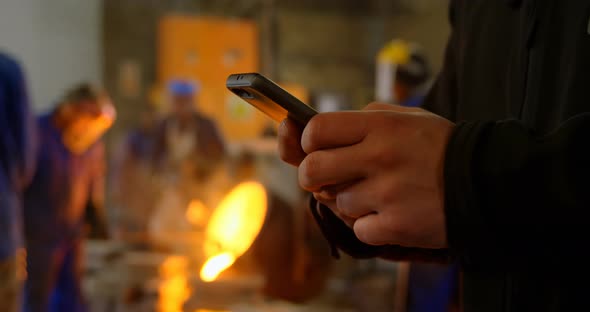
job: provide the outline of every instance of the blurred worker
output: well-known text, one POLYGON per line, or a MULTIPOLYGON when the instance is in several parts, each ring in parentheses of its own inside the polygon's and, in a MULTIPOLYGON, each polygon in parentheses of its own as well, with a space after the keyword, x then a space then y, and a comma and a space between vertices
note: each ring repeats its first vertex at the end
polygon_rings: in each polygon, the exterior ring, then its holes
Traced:
MULTIPOLYGON (((197 111, 198 86, 190 81, 176 80, 169 83, 168 90, 170 98, 171 112, 162 122, 156 130, 155 153, 155 172, 163 183, 160 187, 160 197, 150 221, 149 230, 153 237, 158 236, 162 239, 168 233, 189 230, 192 226, 187 222, 182 223, 178 220, 183 219, 189 203, 194 199, 199 199, 208 207, 214 207, 215 203, 209 199, 223 196, 223 187, 227 186, 220 174, 224 168, 225 145, 215 122, 197 111)), ((166 237, 163 241, 170 241, 166 237)))
POLYGON ((34 144, 33 122, 29 109, 29 105, 24 77, 21 69, 15 60, 4 54, 0 53, 0 213, 0 310, 9 312, 20 311, 22 288, 25 277, 25 256, 22 223, 22 192, 32 176, 34 165, 34 144))
POLYGON ((406 61, 396 65, 393 82, 393 95, 395 103, 402 106, 413 107, 420 106, 428 90, 429 84, 431 77, 431 70, 427 60, 417 45, 404 43, 403 45, 407 50, 408 57, 406 61))
POLYGON ((155 138, 157 121, 156 114, 152 108, 142 112, 138 127, 130 131, 119 147, 116 158, 111 192, 113 196, 113 200, 118 207, 118 233, 124 235, 124 239, 143 244, 149 219, 152 213, 157 192, 152 166, 155 148, 155 138))
MULTIPOLYGON (((407 280, 400 280, 400 289, 407 287, 407 294, 397 293, 401 296, 406 296, 407 312, 425 312, 448 311, 451 305, 455 294, 458 290, 456 286, 458 270, 455 266, 436 263, 413 262, 409 266, 409 275, 400 274, 400 277, 407 276, 407 280)), ((418 107, 422 104, 424 97, 428 91, 431 74, 430 66, 425 56, 417 45, 397 39, 394 43, 396 49, 401 50, 400 53, 406 55, 405 61, 396 64, 392 88, 394 100, 396 104, 408 107, 418 107)), ((399 268, 407 268, 405 265, 399 268)))
POLYGON ((224 142, 214 121, 195 110, 198 105, 196 97, 198 90, 193 82, 178 80, 170 83, 168 87, 172 112, 163 122, 156 135, 156 161, 159 168, 179 174, 181 170, 198 178, 204 178, 211 173, 215 166, 221 162, 225 151, 224 142))
POLYGON ((25 311, 86 311, 81 288, 81 275, 82 245, 85 215, 90 210, 96 225, 93 231, 99 236, 107 237, 103 208, 105 159, 103 142, 99 141, 104 132, 110 128, 115 118, 115 110, 107 93, 88 84, 82 84, 68 91, 52 112, 38 119, 40 149, 37 161, 37 171, 30 186, 26 190, 24 198, 24 211, 25 229, 28 257, 28 276, 26 284, 25 311))

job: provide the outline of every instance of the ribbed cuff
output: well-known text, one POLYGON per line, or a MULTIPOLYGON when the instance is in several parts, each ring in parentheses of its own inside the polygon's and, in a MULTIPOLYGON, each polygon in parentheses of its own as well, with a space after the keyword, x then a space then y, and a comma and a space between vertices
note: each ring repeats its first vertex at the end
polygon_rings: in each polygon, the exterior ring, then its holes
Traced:
POLYGON ((477 204, 478 200, 477 190, 474 185, 473 170, 482 139, 486 136, 486 132, 493 127, 494 122, 462 122, 457 124, 448 143, 445 159, 445 170, 444 174, 445 186, 445 207, 447 234, 451 255, 463 264, 468 265, 473 262, 473 257, 477 257, 478 251, 485 247, 485 228, 481 212, 477 204))

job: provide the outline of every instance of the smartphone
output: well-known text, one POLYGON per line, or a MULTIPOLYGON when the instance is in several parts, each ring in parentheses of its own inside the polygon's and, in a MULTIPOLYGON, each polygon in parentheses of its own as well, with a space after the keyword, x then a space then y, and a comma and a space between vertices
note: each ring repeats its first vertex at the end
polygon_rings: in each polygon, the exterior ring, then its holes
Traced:
POLYGON ((269 79, 258 73, 242 73, 240 74, 233 74, 228 77, 226 83, 227 88, 232 92, 270 117, 279 123, 286 118, 290 118, 296 122, 303 128, 311 118, 318 112, 304 103, 280 87, 269 79))

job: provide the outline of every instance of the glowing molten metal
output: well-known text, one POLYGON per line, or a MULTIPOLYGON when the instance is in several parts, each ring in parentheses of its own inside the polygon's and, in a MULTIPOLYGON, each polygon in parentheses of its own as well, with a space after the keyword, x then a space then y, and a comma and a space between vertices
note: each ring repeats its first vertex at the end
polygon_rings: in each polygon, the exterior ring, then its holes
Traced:
POLYGON ((210 282, 215 280, 219 275, 233 264, 235 260, 246 252, 252 244, 263 226, 267 211, 267 195, 265 189, 259 182, 244 182, 235 187, 222 201, 212 215, 208 223, 205 235, 204 250, 207 260, 201 269, 200 276, 203 281, 210 282))

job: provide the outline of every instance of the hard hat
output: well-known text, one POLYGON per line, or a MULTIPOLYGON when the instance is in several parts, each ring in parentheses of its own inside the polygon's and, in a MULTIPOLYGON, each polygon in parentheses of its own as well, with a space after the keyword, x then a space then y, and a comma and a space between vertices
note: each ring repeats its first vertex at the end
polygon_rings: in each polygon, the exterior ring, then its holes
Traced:
POLYGON ((198 83, 193 81, 185 80, 171 80, 168 85, 168 90, 170 94, 180 96, 189 96, 198 93, 200 89, 198 83))
POLYGON ((409 60, 410 56, 410 52, 411 48, 409 43, 403 40, 397 39, 391 41, 384 46, 379 52, 377 58, 378 63, 385 63, 400 64, 405 63, 409 60))
POLYGON ((375 92, 377 101, 391 102, 394 98, 392 86, 395 82, 400 82, 411 87, 421 87, 427 84, 431 75, 431 69, 421 49, 417 44, 398 39, 389 42, 380 50, 377 56, 376 73, 376 81, 375 92))

